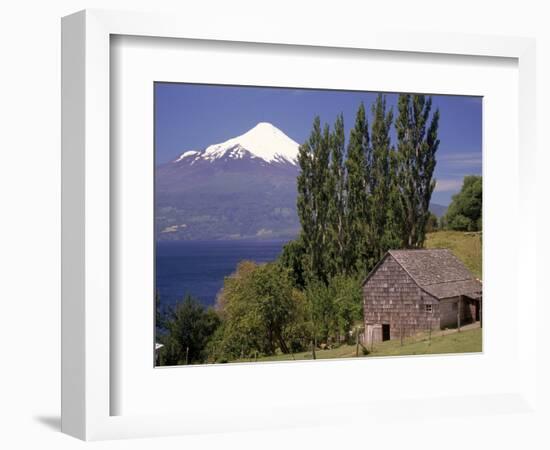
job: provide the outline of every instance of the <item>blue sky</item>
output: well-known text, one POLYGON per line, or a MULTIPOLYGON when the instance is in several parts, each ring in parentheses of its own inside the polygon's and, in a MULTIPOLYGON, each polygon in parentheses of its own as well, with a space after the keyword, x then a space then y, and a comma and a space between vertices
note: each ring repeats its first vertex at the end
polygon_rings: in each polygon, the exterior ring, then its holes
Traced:
MULTIPOLYGON (((370 114, 370 106, 376 97, 376 92, 335 91, 325 90, 203 85, 176 83, 155 83, 155 142, 156 160, 158 164, 170 161, 186 150, 197 150, 242 134, 260 122, 270 122, 300 144, 309 136, 313 119, 318 114, 323 123, 333 124, 338 113, 343 112, 347 137, 354 122, 358 106, 363 100, 370 114)), ((441 114, 439 129, 440 146, 437 153, 437 163, 435 173, 437 185, 431 201, 448 206, 453 194, 459 191, 464 175, 482 175, 482 97, 432 95, 434 109, 439 108, 441 114)), ((396 111, 397 94, 387 93, 387 104, 396 111)))

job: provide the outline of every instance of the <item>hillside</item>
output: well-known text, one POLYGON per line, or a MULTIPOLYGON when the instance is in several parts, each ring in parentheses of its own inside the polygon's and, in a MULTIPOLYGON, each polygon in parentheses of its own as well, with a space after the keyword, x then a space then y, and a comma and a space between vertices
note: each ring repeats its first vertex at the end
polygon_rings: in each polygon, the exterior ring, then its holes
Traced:
POLYGON ((396 339, 377 344, 373 352, 368 356, 392 356, 434 354, 457 353, 470 353, 482 351, 482 329, 476 324, 466 327, 460 332, 453 330, 438 331, 430 338, 424 333, 414 338, 406 338, 402 347, 400 341, 396 339))
POLYGON ((430 202, 429 207, 430 212, 431 212, 436 216, 439 218, 443 217, 447 211, 448 207, 446 206, 430 202))
POLYGON ((479 232, 475 233, 471 232, 447 231, 436 231, 438 232, 428 233, 425 246, 428 248, 448 248, 454 253, 456 257, 460 259, 476 277, 482 279, 482 234, 479 232))

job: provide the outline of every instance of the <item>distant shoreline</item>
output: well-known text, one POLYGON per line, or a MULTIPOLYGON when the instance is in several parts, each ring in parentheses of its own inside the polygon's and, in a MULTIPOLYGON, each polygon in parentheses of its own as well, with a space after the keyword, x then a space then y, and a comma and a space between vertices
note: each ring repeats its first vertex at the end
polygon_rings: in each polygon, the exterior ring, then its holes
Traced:
POLYGON ((162 239, 160 240, 158 239, 154 242, 159 243, 231 243, 237 242, 248 243, 276 243, 289 242, 292 240, 298 238, 295 236, 290 238, 270 239, 253 239, 249 238, 237 239, 203 239, 195 240, 191 239, 187 240, 177 239, 179 240, 162 239))

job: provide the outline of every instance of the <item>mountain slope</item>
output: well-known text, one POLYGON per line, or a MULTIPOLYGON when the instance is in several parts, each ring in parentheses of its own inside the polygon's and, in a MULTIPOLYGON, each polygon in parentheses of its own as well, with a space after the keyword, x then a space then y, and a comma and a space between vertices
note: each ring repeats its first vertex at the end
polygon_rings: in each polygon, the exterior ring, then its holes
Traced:
POLYGON ((157 238, 163 240, 264 239, 291 238, 297 234, 299 226, 296 210, 296 178, 298 171, 296 160, 299 145, 271 124, 260 123, 244 134, 218 144, 211 145, 202 150, 186 150, 174 161, 156 167, 156 226, 157 238))
POLYGON ((439 218, 441 218, 446 212, 448 207, 446 206, 434 203, 430 203, 429 206, 429 210, 435 215, 439 218))

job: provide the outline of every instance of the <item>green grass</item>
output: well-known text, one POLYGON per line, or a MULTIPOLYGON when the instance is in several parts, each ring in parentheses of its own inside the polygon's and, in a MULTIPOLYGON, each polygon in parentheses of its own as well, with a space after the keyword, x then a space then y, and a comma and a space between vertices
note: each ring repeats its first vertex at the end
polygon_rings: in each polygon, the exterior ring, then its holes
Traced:
MULTIPOLYGON (((311 351, 303 352, 292 354, 294 355, 278 353, 276 355, 260 357, 256 360, 254 358, 250 359, 245 358, 240 360, 230 361, 231 363, 236 362, 252 362, 256 361, 260 362, 273 361, 311 360, 313 359, 311 351)), ((332 349, 322 350, 316 349, 316 359, 325 359, 346 358, 355 357, 356 351, 355 345, 342 345, 342 346, 332 349)), ((360 345, 359 352, 360 356, 363 356, 360 345)))
MULTIPOLYGON (((413 338, 404 339, 403 346, 398 339, 378 343, 372 352, 368 353, 367 357, 415 355, 430 354, 482 352, 482 331, 479 327, 472 329, 466 329, 459 332, 452 330, 435 332, 430 341, 428 333, 420 333, 413 338)), ((356 345, 343 345, 337 348, 316 351, 317 360, 341 358, 350 358, 356 356, 356 345)), ((311 351, 310 351, 293 354, 280 354, 256 359, 243 359, 229 362, 254 362, 304 360, 313 360, 311 351)), ((359 356, 364 357, 361 345, 359 351, 359 356)))
POLYGON ((374 351, 369 354, 369 356, 385 356, 408 355, 436 354, 449 353, 461 353, 482 352, 482 328, 473 328, 475 329, 464 330, 460 332, 456 332, 456 330, 449 331, 445 334, 435 336, 430 339, 425 333, 414 338, 409 338, 404 341, 404 345, 401 346, 400 340, 393 340, 382 342, 375 346, 374 351))
POLYGON ((476 277, 482 279, 482 244, 481 233, 473 233, 453 231, 437 231, 439 232, 428 233, 425 245, 426 248, 449 248, 466 266, 476 277))

